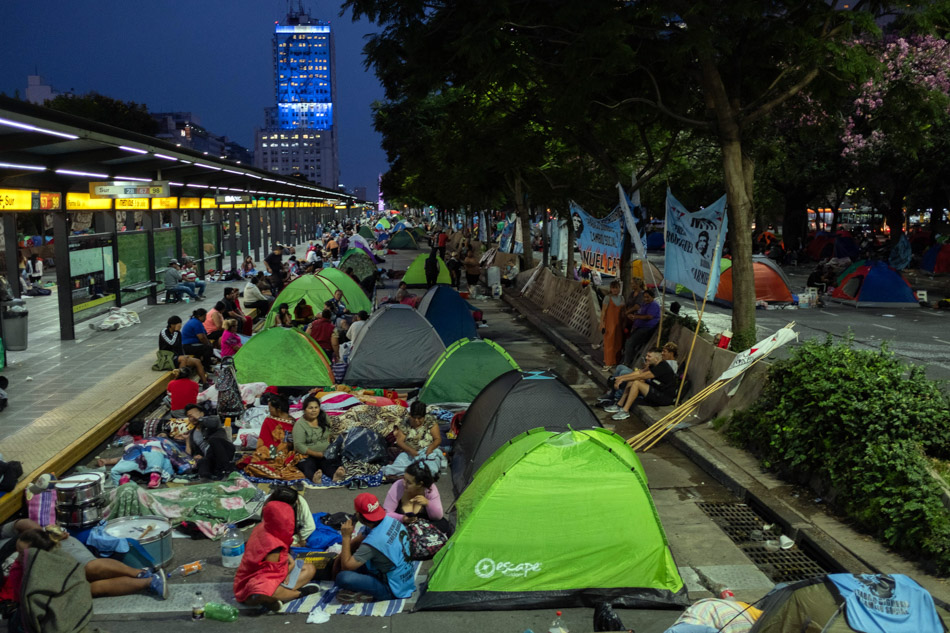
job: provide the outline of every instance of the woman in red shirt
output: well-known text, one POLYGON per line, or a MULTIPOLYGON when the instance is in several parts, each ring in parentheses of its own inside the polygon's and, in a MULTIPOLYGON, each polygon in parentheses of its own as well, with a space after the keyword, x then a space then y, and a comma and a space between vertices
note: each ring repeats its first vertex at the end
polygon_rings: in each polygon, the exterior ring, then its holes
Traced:
POLYGON ((197 403, 197 398, 200 391, 200 387, 194 379, 194 372, 191 367, 187 366, 178 370, 178 377, 168 383, 167 390, 170 397, 170 408, 173 414, 177 417, 184 417, 184 411, 187 406, 197 403))
POLYGON ((268 398, 269 414, 264 421, 259 435, 258 446, 275 446, 282 443, 292 446, 292 431, 295 420, 290 416, 288 401, 285 395, 270 394, 268 398))

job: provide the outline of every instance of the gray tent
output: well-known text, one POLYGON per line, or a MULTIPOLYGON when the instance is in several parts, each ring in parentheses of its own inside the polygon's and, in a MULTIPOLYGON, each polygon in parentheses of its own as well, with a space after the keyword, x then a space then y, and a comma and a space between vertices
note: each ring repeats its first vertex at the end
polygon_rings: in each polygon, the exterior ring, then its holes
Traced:
POLYGON ((344 379, 345 384, 369 388, 403 388, 420 386, 425 382, 430 368, 446 349, 438 333, 428 321, 412 307, 400 304, 386 304, 375 311, 356 337, 344 379))

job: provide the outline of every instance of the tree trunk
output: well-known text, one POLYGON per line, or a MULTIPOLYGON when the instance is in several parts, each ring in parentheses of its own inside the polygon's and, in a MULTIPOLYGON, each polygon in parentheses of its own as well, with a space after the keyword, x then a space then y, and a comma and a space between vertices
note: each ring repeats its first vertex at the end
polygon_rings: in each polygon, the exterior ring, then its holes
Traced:
POLYGON ((895 245, 899 240, 904 231, 905 214, 903 209, 904 201, 908 188, 902 184, 896 184, 888 202, 888 206, 886 214, 886 218, 890 231, 890 242, 895 245))
POLYGON ((782 238, 788 251, 802 250, 807 227, 807 207, 808 199, 803 195, 797 195, 793 193, 785 196, 785 203, 782 233, 782 238))
POLYGON ((718 136, 722 153, 724 176, 728 203, 729 241, 732 258, 733 296, 732 327, 733 336, 731 348, 736 351, 748 350, 756 341, 755 312, 755 292, 752 262, 752 243, 751 226, 753 207, 751 184, 753 176, 749 162, 749 174, 746 169, 746 160, 743 154, 738 116, 729 99, 711 51, 702 51, 700 57, 703 74, 703 87, 708 103, 714 111, 718 136))

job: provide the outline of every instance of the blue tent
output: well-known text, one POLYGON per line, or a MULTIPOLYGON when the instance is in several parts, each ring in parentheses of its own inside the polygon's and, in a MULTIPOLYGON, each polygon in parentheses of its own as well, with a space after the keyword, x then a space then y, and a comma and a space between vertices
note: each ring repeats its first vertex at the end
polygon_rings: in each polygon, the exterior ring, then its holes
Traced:
POLYGON ((445 345, 449 346, 456 341, 465 338, 474 339, 478 338, 477 327, 468 304, 453 288, 443 285, 438 285, 429 289, 419 303, 418 310, 433 326, 445 345))
POLYGON ((883 262, 868 262, 867 264, 857 267, 840 282, 830 296, 834 300, 860 307, 899 308, 905 307, 912 308, 920 307, 916 295, 908 282, 900 273, 883 262))
POLYGON ((662 231, 654 231, 646 235, 646 246, 647 250, 661 250, 664 248, 665 244, 664 236, 662 231))

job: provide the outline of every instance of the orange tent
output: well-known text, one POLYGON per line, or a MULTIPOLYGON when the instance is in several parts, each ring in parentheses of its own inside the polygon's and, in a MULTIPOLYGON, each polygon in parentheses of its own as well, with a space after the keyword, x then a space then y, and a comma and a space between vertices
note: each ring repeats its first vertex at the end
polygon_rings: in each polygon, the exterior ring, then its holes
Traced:
MULTIPOLYGON (((755 256, 753 262, 753 270, 756 295, 756 300, 771 303, 793 303, 793 298, 787 278, 782 270, 771 260, 765 257, 755 256)), ((721 273, 718 289, 715 297, 716 301, 729 304, 733 303, 733 292, 732 267, 721 273)))

